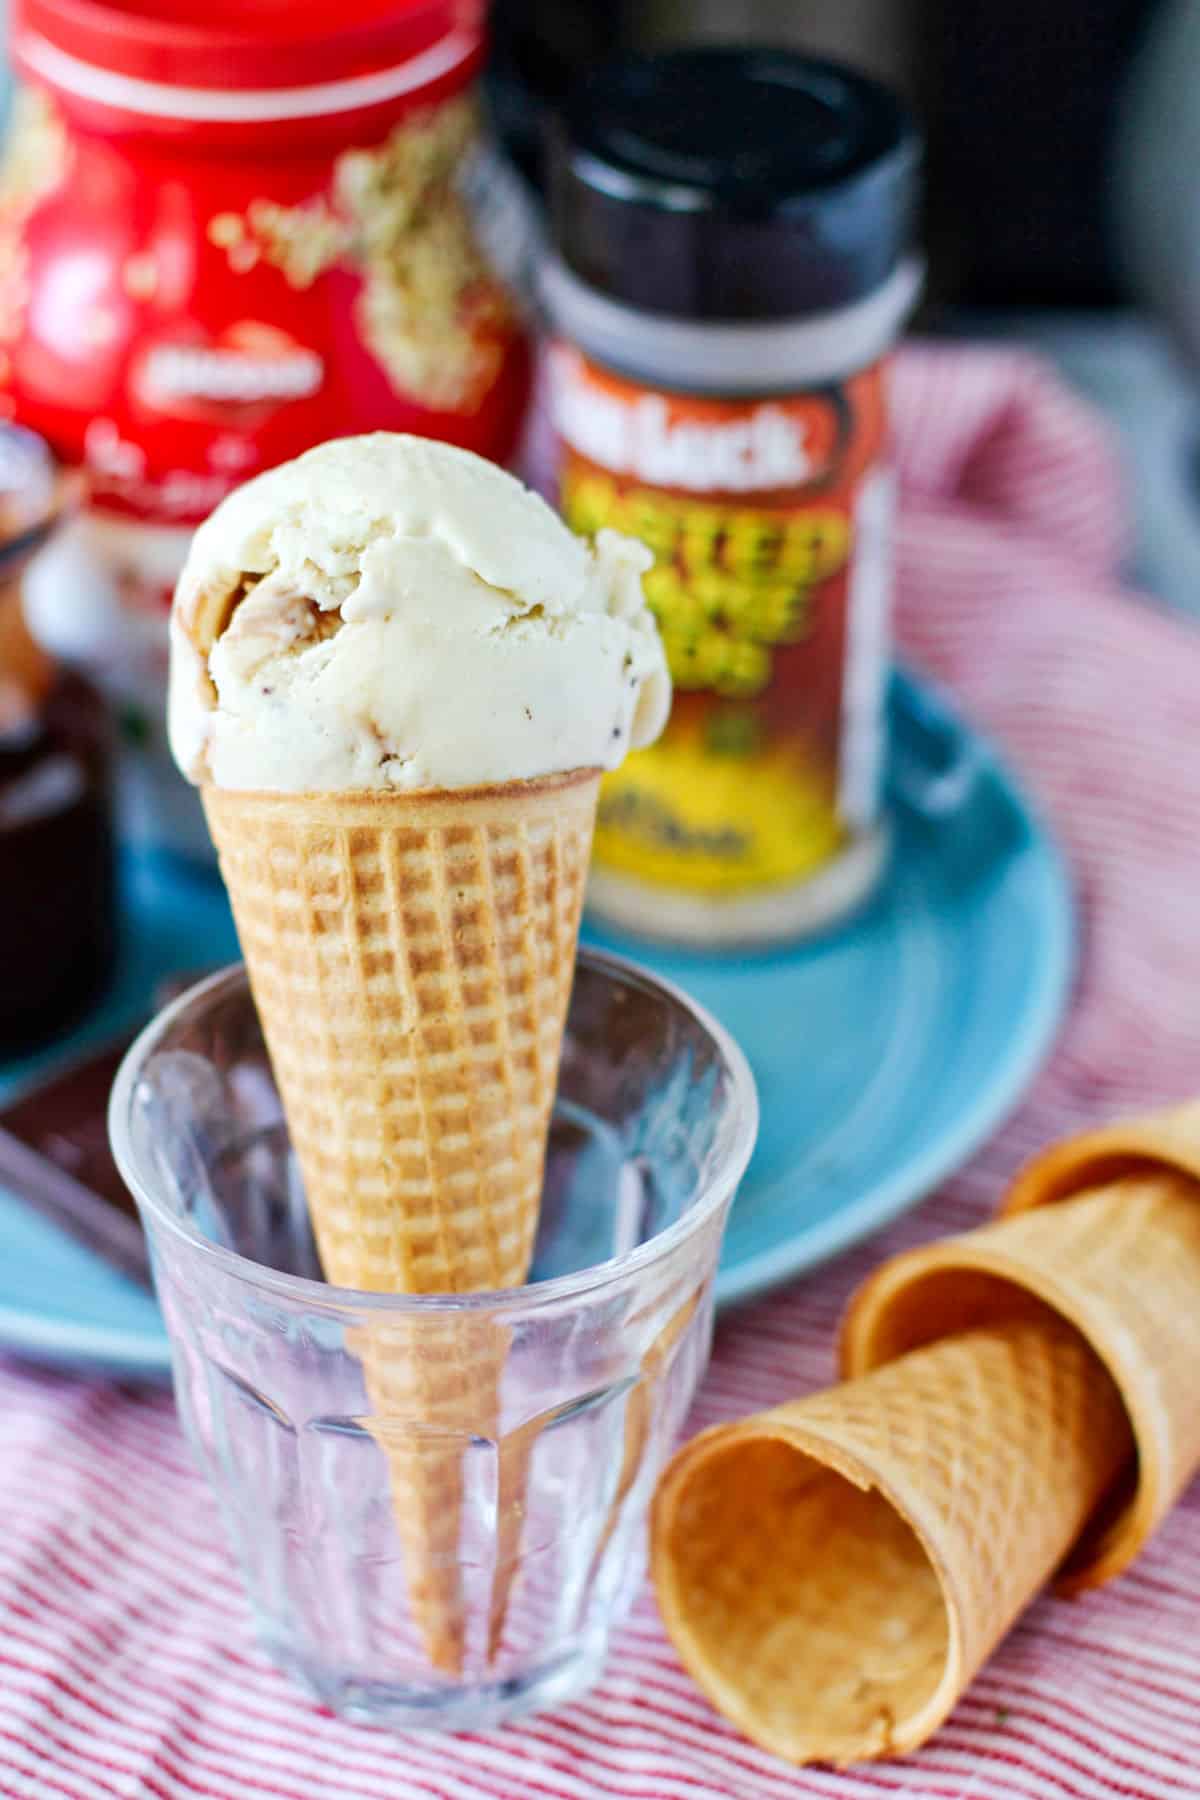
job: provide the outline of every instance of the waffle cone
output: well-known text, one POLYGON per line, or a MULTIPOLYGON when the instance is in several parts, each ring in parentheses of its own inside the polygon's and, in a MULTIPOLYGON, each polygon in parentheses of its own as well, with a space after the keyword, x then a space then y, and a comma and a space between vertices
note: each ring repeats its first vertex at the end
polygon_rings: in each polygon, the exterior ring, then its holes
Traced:
POLYGON ((1123 1398, 1137 1452, 1110 1507, 1074 1549, 1059 1575, 1060 1590, 1073 1593, 1109 1580, 1132 1561, 1200 1465, 1200 1410, 1196 1405, 1196 1371, 1200 1366, 1200 1104, 1111 1126, 1054 1146, 1031 1164, 1014 1182, 996 1222, 966 1236, 936 1243, 888 1263, 857 1295, 843 1329, 843 1369, 858 1374, 931 1337, 977 1322, 1018 1294, 1035 1297, 1077 1327, 1106 1368, 1123 1398))
POLYGON ((913 1750, 937 1728, 999 1638, 1052 1573, 1067 1593, 1097 1584, 1126 1567, 1200 1464, 1200 1416, 1195 1405, 1195 1372, 1200 1363, 1200 1104, 1055 1145, 1016 1181, 997 1221, 969 1234, 916 1249, 887 1263, 855 1294, 842 1328, 842 1385, 704 1435, 682 1450, 662 1481, 653 1518, 653 1567, 664 1618, 684 1661, 718 1706, 759 1743, 793 1760, 843 1762, 913 1750))
POLYGON ((794 1762, 848 1762, 911 1750, 935 1729, 1002 1634, 1072 1545, 1128 1452, 1128 1429, 1116 1390, 1077 1332, 1044 1314, 943 1340, 861 1378, 698 1437, 677 1456, 660 1485, 653 1518, 652 1565, 663 1617, 686 1666, 720 1709, 761 1746, 794 1762))
MULTIPOLYGON (((517 1286, 527 1275, 538 1219, 546 1139, 572 977, 598 784, 594 771, 454 792, 289 794, 204 790, 204 802, 299 1164, 324 1273, 336 1285, 384 1292, 463 1293, 517 1286)), ((455 1322, 371 1322, 358 1333, 373 1432, 389 1460, 396 1522, 405 1553, 411 1609, 433 1663, 453 1672, 462 1665, 466 1611, 459 1557, 465 1447, 474 1440, 494 1440, 500 1528, 492 1581, 490 1649, 498 1640, 519 1531, 524 1457, 498 1440, 498 1383, 507 1348, 490 1329, 455 1322)))

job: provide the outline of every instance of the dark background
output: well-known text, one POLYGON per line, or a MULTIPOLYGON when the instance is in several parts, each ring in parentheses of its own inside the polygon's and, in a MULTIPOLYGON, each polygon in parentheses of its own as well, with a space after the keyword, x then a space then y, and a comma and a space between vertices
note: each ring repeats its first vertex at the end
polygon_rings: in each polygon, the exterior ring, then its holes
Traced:
POLYGON ((1107 201, 1112 136, 1127 72, 1154 9, 1154 0, 493 0, 494 42, 491 96, 501 134, 527 174, 539 179, 539 110, 559 97, 572 76, 616 48, 734 39, 792 45, 844 57, 894 82, 910 97, 929 139, 926 239, 932 261, 927 305, 1104 306, 1121 297, 1111 245, 1107 201))

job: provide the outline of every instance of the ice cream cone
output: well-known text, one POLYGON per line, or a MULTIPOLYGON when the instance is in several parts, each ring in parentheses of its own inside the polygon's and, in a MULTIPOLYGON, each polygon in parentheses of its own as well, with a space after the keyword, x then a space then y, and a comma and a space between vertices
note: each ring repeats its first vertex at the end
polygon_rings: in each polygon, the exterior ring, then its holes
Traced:
POLYGON ((940 1724, 995 1643, 1055 1570, 1065 1592, 1100 1583, 1129 1563, 1200 1462, 1194 1371, 1200 1364, 1200 1105, 1056 1145, 1018 1178, 997 1221, 971 1234, 919 1248, 886 1264, 855 1294, 842 1329, 842 1385, 702 1436, 683 1449, 664 1477, 654 1513, 653 1566, 664 1618, 685 1662, 718 1705, 755 1740, 793 1760, 845 1762, 915 1749, 940 1724))
MULTIPOLYGON (((538 1218, 545 1147, 572 976, 598 782, 595 771, 457 791, 294 794, 204 788, 204 801, 301 1170, 323 1268, 337 1285, 387 1292, 466 1293, 518 1285, 527 1274, 538 1218)), ((463 1655, 464 1605, 459 1557, 465 1447, 498 1436, 498 1381, 507 1347, 483 1318, 476 1329, 420 1323, 366 1325, 360 1346, 371 1413, 368 1423, 389 1459, 397 1526, 405 1552, 411 1609, 435 1665, 454 1672, 463 1655)), ((491 1646, 498 1640, 519 1532, 524 1463, 519 1440, 496 1448, 499 1521, 491 1600, 491 1646)))
MULTIPOLYGON (((464 1294, 519 1285, 529 1269, 600 774, 659 735, 671 704, 666 655, 640 580, 654 558, 642 545, 608 530, 586 543, 507 471, 454 445, 401 434, 380 433, 325 442, 235 488, 196 531, 171 604, 168 721, 171 749, 184 775, 203 790, 327 1276, 337 1285, 389 1292, 464 1294)), ((366 1307, 354 1347, 364 1366, 366 1423, 388 1457, 412 1614, 434 1663, 449 1672, 489 1661, 503 1630, 507 1589, 519 1556, 530 1425, 503 1434, 498 1389, 509 1346, 485 1308, 395 1319, 366 1307)))

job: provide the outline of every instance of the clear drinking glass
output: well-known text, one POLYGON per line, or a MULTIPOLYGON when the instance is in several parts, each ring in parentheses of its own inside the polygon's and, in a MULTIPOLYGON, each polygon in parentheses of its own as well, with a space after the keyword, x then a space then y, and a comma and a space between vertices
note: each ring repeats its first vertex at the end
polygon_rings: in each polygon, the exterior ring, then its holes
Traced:
POLYGON ((172 1349, 177 1400, 186 1430, 217 1497, 267 1653, 322 1702, 347 1716, 395 1727, 477 1728, 575 1696, 593 1681, 643 1574, 647 1505, 708 1357, 713 1280, 725 1215, 754 1143, 758 1106, 746 1060, 724 1031, 679 991, 617 958, 588 951, 580 954, 548 1151, 542 1216, 529 1285, 480 1295, 399 1297, 342 1290, 321 1281, 299 1177, 243 968, 206 980, 158 1016, 129 1051, 114 1088, 109 1119, 116 1158, 142 1212, 172 1349))

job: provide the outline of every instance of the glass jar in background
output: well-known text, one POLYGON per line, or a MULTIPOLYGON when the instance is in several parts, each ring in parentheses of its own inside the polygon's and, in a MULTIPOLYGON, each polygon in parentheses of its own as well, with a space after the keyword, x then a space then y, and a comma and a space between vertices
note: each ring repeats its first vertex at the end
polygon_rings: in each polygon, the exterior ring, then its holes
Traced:
POLYGON ((557 334, 548 356, 548 400, 559 443, 559 501, 570 525, 589 534, 610 525, 641 539, 656 556, 645 585, 666 643, 676 695, 670 725, 656 745, 631 757, 602 787, 590 903, 596 913, 647 934, 700 943, 769 941, 823 928, 869 895, 884 865, 887 835, 881 804, 890 589, 892 484, 887 442, 886 357, 919 289, 921 263, 912 250, 921 149, 901 101, 865 75, 786 51, 713 48, 622 58, 585 79, 568 103, 550 157, 553 254, 543 273, 543 294, 557 334))
POLYGON ((46 436, 60 456, 87 476, 87 514, 41 574, 35 603, 42 635, 86 659, 121 714, 130 834, 191 853, 209 853, 199 806, 171 767, 163 728, 166 606, 193 528, 234 485, 328 437, 385 428, 445 438, 503 462, 513 453, 529 394, 529 346, 514 283, 529 246, 530 220, 517 180, 481 137, 474 93, 484 48, 478 7, 455 0, 365 0, 248 9, 232 0, 178 0, 154 10, 106 0, 17 0, 11 49, 21 81, 0 188, 0 409, 46 436))
POLYGON ((109 804, 109 729, 104 703, 85 677, 61 667, 31 636, 23 613, 23 585, 31 562, 61 525, 67 496, 65 485, 42 441, 22 429, 0 428, 0 1057, 19 1054, 50 1038, 80 1015, 96 997, 111 973, 115 947, 114 879, 109 804))

